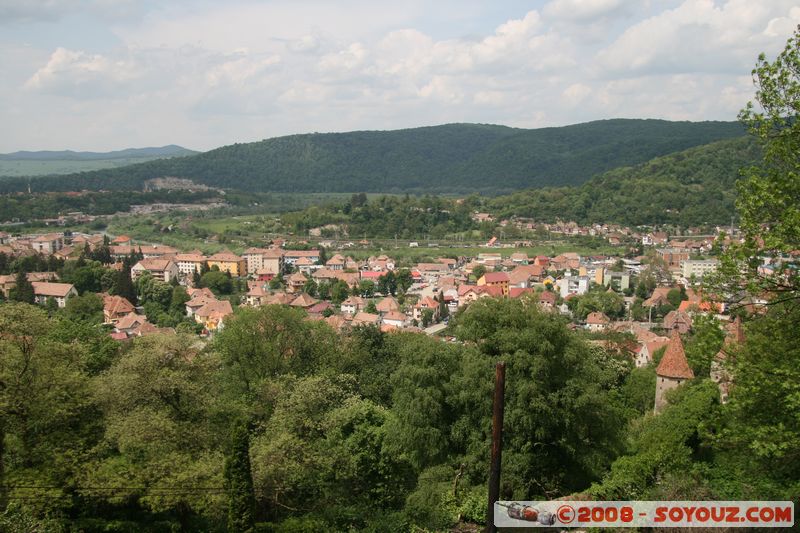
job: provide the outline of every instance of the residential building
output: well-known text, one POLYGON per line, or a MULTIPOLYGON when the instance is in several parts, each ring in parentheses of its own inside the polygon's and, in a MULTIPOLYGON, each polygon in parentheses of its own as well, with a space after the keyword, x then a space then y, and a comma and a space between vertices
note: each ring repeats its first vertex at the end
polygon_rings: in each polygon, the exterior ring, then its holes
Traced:
POLYGON ((196 321, 204 326, 209 333, 220 330, 224 327, 224 318, 234 313, 232 307, 228 300, 215 300, 206 304, 194 312, 194 317, 196 321))
POLYGON ((689 255, 688 251, 674 248, 665 248, 656 250, 658 255, 666 264, 668 268, 679 268, 682 262, 689 259, 689 255))
POLYGON ((270 295, 269 291, 266 290, 263 285, 257 284, 249 289, 246 295, 246 301, 247 305, 255 307, 261 306, 266 304, 266 300, 270 295))
POLYGON ((349 297, 341 303, 340 308, 341 313, 345 314, 354 315, 365 308, 367 305, 367 301, 363 298, 356 296, 349 297))
POLYGON ((148 272, 156 279, 168 283, 174 278, 178 278, 178 267, 176 263, 170 259, 152 258, 145 258, 134 265, 131 269, 131 277, 133 281, 139 278, 144 272, 148 272))
POLYGON ((297 293, 303 291, 305 284, 308 282, 308 278, 300 272, 289 275, 286 279, 287 287, 287 291, 293 293, 297 293))
POLYGON ((247 271, 245 260, 241 257, 228 251, 223 251, 210 256, 207 261, 210 269, 216 266, 220 271, 230 273, 232 276, 237 277, 246 275, 247 271))
MULTIPOLYGON (((10 274, 8 275, 0 275, 0 290, 5 298, 9 298, 10 290, 16 287, 16 274, 10 274)), ((26 274, 27 281, 31 282, 52 281, 58 278, 57 274, 54 272, 30 272, 26 274)))
POLYGON ((387 296, 381 300, 376 304, 376 309, 380 314, 385 315, 393 311, 400 311, 401 307, 398 302, 395 298, 391 296, 387 296))
POLYGON ((551 309, 555 307, 557 299, 557 297, 555 293, 548 291, 544 291, 539 294, 538 302, 541 307, 547 309, 551 309))
POLYGON ((630 274, 626 272, 611 271, 603 267, 598 267, 595 271, 595 282, 620 292, 630 288, 630 274))
POLYGON ((500 287, 504 296, 507 296, 509 291, 509 275, 504 272, 486 272, 477 282, 477 286, 491 286, 500 287))
POLYGON ((385 325, 392 326, 398 328, 403 328, 406 324, 409 318, 402 312, 393 310, 387 313, 382 316, 382 323, 385 325))
POLYGON ((336 254, 328 260, 324 266, 330 270, 336 271, 345 269, 345 264, 346 260, 341 254, 336 254))
POLYGON ((688 313, 678 310, 672 310, 664 318, 663 322, 665 330, 677 330, 679 333, 684 334, 688 333, 692 327, 692 318, 688 313))
POLYGON ((132 311, 126 315, 118 319, 115 324, 115 332, 126 334, 126 337, 133 336, 137 333, 142 326, 147 323, 147 318, 132 311))
POLYGON ((299 307, 304 309, 308 309, 317 304, 318 300, 315 299, 306 293, 302 292, 288 305, 295 307, 299 307))
POLYGON ((423 313, 426 309, 430 309, 433 313, 432 320, 437 322, 439 315, 439 302, 428 296, 426 296, 416 303, 412 309, 413 318, 418 321, 422 321, 423 313))
POLYGON ((121 296, 104 294, 103 299, 104 306, 103 311, 105 324, 115 324, 123 317, 135 311, 135 308, 129 300, 121 296))
POLYGON ((564 298, 571 295, 580 295, 584 294, 588 291, 590 284, 590 280, 588 276, 566 276, 556 281, 556 285, 558 286, 561 297, 564 298))
POLYGON ((681 270, 683 278, 688 279, 693 278, 701 279, 706 275, 710 273, 715 272, 719 265, 719 261, 715 259, 699 260, 688 260, 688 259, 681 262, 681 270))
POLYGON ((206 263, 206 257, 198 250, 187 253, 179 254, 175 254, 174 261, 178 268, 179 274, 186 277, 193 276, 195 272, 200 273, 203 267, 206 263))
POLYGON ((283 255, 284 261, 287 265, 294 266, 295 262, 300 258, 305 257, 309 259, 315 263, 318 263, 320 259, 320 254, 319 250, 286 250, 283 255))
POLYGON ((374 325, 380 325, 381 320, 380 316, 376 314, 368 313, 362 311, 357 313, 353 318, 351 323, 353 326, 374 325))
POLYGON ((587 317, 586 322, 586 326, 589 331, 594 332, 600 332, 605 330, 609 327, 610 321, 608 316, 601 312, 591 312, 587 317))
POLYGON ((635 365, 638 367, 644 367, 654 360, 655 353, 660 349, 666 346, 669 342, 669 338, 665 337, 654 337, 653 340, 641 343, 640 347, 635 356, 635 365))
POLYGON ((79 295, 77 291, 73 285, 68 283, 42 282, 32 282, 35 298, 35 302, 42 305, 46 304, 48 299, 54 299, 59 308, 65 308, 68 298, 79 295))
POLYGON ((30 241, 32 249, 36 252, 48 255, 60 250, 64 245, 63 235, 55 233, 51 234, 43 235, 34 238, 30 241))
POLYGON ((248 248, 241 257, 245 260, 246 266, 246 272, 251 275, 256 275, 261 276, 270 274, 274 277, 281 273, 283 269, 283 251, 279 249, 248 248))

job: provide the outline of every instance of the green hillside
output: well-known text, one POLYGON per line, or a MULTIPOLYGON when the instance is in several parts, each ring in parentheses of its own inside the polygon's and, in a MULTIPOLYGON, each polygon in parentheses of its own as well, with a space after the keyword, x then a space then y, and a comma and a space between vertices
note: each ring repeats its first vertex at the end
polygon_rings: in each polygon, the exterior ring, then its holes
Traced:
POLYGON ((728 223, 734 213, 735 183, 739 176, 739 169, 754 163, 760 158, 759 148, 751 137, 742 137, 718 142, 657 158, 639 165, 615 169, 593 178, 581 186, 528 190, 488 200, 488 207, 503 216, 515 215, 534 218, 541 221, 574 220, 581 223, 600 222, 614 222, 632 225, 673 223, 685 226, 728 223))
POLYGON ((121 167, 154 160, 173 157, 192 155, 198 153, 176 145, 169 145, 162 147, 155 147, 128 149, 109 152, 77 152, 68 150, 62 151, 22 151, 6 154, 0 154, 0 176, 37 176, 59 174, 73 174, 79 172, 121 167))
MULTIPOLYGON (((253 191, 301 192, 417 192, 463 193, 476 191, 495 194, 533 187, 580 184, 597 174, 619 167, 639 164, 656 157, 715 141, 744 135, 741 125, 733 122, 680 122, 615 119, 555 128, 528 130, 489 125, 457 124, 401 130, 295 135, 251 143, 230 145, 197 155, 66 176, 33 180, 32 188, 36 190, 101 189, 139 189, 144 180, 162 176, 189 178, 211 186, 253 191)), ((0 191, 20 190, 27 186, 28 180, 3 180, 0 191)))

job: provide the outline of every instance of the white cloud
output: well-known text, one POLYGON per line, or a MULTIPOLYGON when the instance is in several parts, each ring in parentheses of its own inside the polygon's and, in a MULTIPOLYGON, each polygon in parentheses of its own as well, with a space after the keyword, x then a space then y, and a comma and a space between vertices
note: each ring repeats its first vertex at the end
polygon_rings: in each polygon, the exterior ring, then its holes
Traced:
POLYGON ((15 135, 0 139, 0 151, 28 148, 59 148, 102 149, 175 141, 198 149, 297 132, 396 128, 448 122, 490 122, 522 127, 540 127, 622 116, 663 118, 731 120, 753 93, 749 73, 759 52, 776 55, 800 18, 800 9, 789 0, 760 1, 663 0, 647 2, 553 0, 540 9, 494 19, 503 21, 478 33, 435 32, 415 18, 423 3, 412 0, 411 9, 374 2, 348 0, 336 6, 317 0, 303 2, 234 0, 231 4, 207 3, 190 10, 183 4, 160 4, 143 19, 110 26, 122 42, 94 49, 87 45, 51 46, 0 45, 0 120, 14 128, 15 135))
POLYGON ((543 12, 547 17, 582 22, 595 20, 602 17, 606 17, 617 13, 623 10, 631 8, 634 3, 642 3, 636 0, 553 0, 544 7, 543 12))
POLYGON ((335 71, 351 71, 362 65, 367 55, 367 51, 363 44, 359 43, 353 43, 345 49, 334 53, 324 55, 319 62, 319 66, 322 70, 335 71))
POLYGON ((122 59, 116 60, 100 55, 58 48, 54 51, 46 65, 35 72, 25 83, 25 88, 38 91, 63 93, 80 98, 89 98, 108 94, 141 75, 140 67, 131 61, 122 59))
POLYGON ((263 74, 269 69, 281 62, 280 56, 276 55, 272 55, 262 58, 255 58, 247 55, 247 52, 241 51, 239 57, 210 68, 206 75, 206 80, 209 86, 214 87, 224 84, 228 84, 241 87, 248 83, 253 81, 263 74))
POLYGON ((773 21, 776 14, 799 15, 792 1, 774 0, 768 3, 760 3, 749 0, 729 0, 718 5, 714 0, 686 0, 676 8, 667 10, 637 23, 627 29, 608 47, 598 53, 599 64, 613 75, 626 72, 643 73, 720 72, 735 75, 754 63, 754 50, 765 47, 774 49, 782 44, 789 35, 772 38, 768 33, 770 25, 779 25, 773 21))
POLYGON ((464 95, 458 84, 452 82, 453 80, 443 76, 434 76, 432 80, 421 88, 417 93, 423 98, 436 100, 446 104, 457 104, 463 101, 464 95))
POLYGON ((590 87, 582 83, 574 83, 565 89, 562 94, 565 101, 568 105, 574 106, 579 104, 593 91, 590 87))
POLYGON ((312 53, 319 49, 320 45, 320 41, 315 35, 305 35, 297 39, 291 40, 287 43, 287 47, 290 51, 300 53, 312 53))

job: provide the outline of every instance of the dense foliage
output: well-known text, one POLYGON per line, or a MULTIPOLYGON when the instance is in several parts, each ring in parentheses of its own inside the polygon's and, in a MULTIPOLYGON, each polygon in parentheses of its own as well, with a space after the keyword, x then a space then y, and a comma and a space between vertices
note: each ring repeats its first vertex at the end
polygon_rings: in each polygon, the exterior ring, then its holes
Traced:
POLYGON ((108 527, 120 530, 151 529, 166 520, 186 530, 249 530, 254 521, 261 530, 311 529, 402 530, 411 526, 444 527, 461 515, 480 522, 483 511, 491 409, 490 402, 494 361, 505 359, 509 367, 504 496, 544 495, 583 489, 601 476, 619 451, 626 414, 621 386, 630 368, 620 361, 614 362, 569 331, 564 320, 519 300, 478 302, 456 319, 462 344, 446 344, 419 334, 385 334, 372 327, 358 328, 342 338, 323 323, 306 321, 302 310, 273 306, 238 311, 214 341, 204 348, 192 336, 147 336, 121 346, 110 340, 91 314, 53 315, 22 302, 0 305, 0 418, 5 444, 0 473, 8 501, 23 503, 29 513, 93 531, 108 527))
POLYGON ((311 207, 305 210, 286 214, 281 217, 283 223, 299 234, 306 234, 311 228, 320 228, 321 234, 326 237, 345 236, 372 238, 376 237, 409 239, 427 236, 437 238, 479 228, 478 224, 471 218, 475 209, 480 207, 480 203, 476 197, 471 197, 466 201, 457 201, 449 198, 432 196, 414 197, 406 196, 383 196, 369 200, 362 194, 353 196, 348 202, 311 207))
POLYGON ((619 223, 633 226, 640 225, 671 224, 685 227, 712 224, 729 224, 735 212, 736 182, 739 177, 739 169, 756 161, 760 156, 758 145, 750 138, 738 138, 718 142, 657 158, 633 167, 615 169, 593 178, 579 187, 549 188, 523 191, 487 201, 488 208, 502 216, 514 215, 534 218, 539 221, 572 220, 581 223, 619 223))
POLYGON ((22 191, 29 185, 35 191, 92 190, 141 190, 143 181, 154 177, 177 176, 216 187, 254 191, 312 192, 452 192, 481 191, 493 194, 526 188, 553 185, 580 184, 594 175, 614 168, 642 163, 655 157, 743 134, 741 127, 733 122, 704 122, 700 123, 615 119, 563 127, 527 130, 488 125, 459 124, 391 131, 293 135, 251 143, 230 145, 194 156, 155 161, 124 167, 56 177, 42 177, 35 179, 7 179, 0 181, 0 191, 22 191))
MULTIPOLYGON (((34 219, 55 218, 77 212, 89 215, 110 215, 116 213, 129 211, 132 205, 142 205, 158 203, 201 203, 221 199, 216 191, 194 192, 171 190, 146 192, 129 191, 124 194, 117 192, 87 192, 75 195, 67 195, 59 193, 15 194, 0 195, 0 223, 12 221, 28 221, 34 219)), ((4 182, 0 179, 0 190, 4 182)))

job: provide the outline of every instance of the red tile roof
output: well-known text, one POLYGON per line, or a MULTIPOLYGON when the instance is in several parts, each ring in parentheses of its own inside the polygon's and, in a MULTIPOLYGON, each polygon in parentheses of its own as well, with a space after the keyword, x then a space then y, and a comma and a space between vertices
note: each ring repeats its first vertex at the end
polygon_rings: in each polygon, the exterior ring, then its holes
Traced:
POLYGON ((36 296, 66 297, 74 287, 72 284, 64 283, 38 282, 31 282, 36 296))
POLYGON ((509 281, 509 277, 507 273, 503 272, 489 272, 483 275, 485 283, 503 283, 509 281))
POLYGON ((688 363, 680 336, 677 331, 673 331, 665 352, 656 371, 658 376, 682 379, 691 379, 695 376, 688 363))

